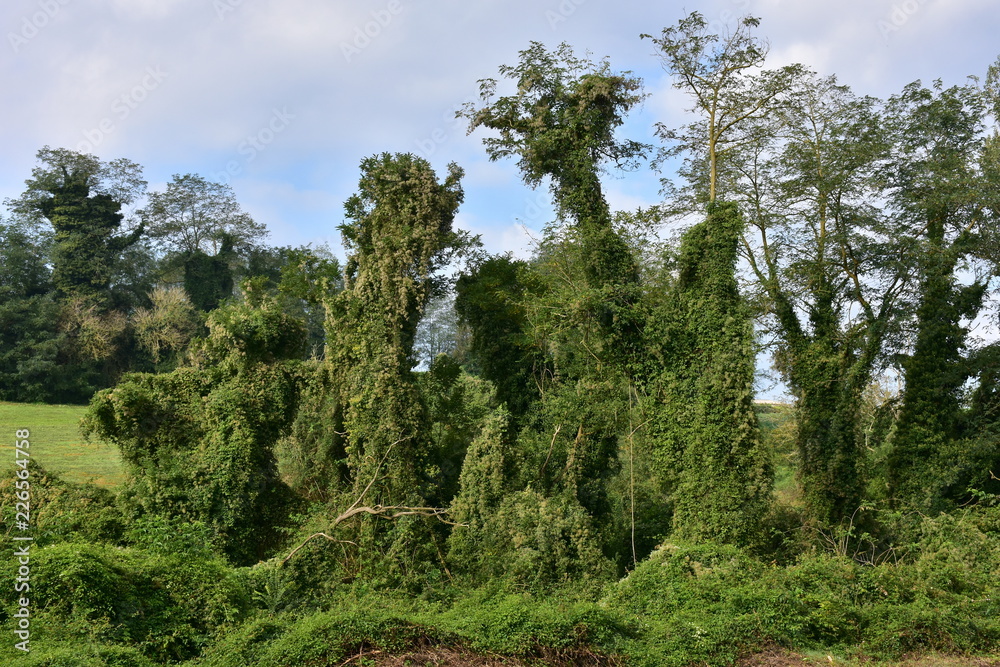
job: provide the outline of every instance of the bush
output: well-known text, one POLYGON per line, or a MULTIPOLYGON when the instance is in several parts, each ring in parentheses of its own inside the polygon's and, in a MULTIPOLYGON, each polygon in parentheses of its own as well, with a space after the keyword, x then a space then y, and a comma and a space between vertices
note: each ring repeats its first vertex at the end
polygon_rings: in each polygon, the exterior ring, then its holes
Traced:
MULTIPOLYGON (((117 543, 122 540, 125 529, 126 519, 116 504, 115 495, 110 491, 91 484, 77 484, 65 481, 46 470, 33 459, 29 459, 28 466, 31 495, 31 521, 32 535, 35 547, 63 541, 75 541, 97 543, 117 543)), ((13 525, 16 508, 15 491, 16 469, 10 468, 0 479, 0 505, 3 509, 0 515, 5 526, 13 525)))
POLYGON ((321 665, 334 664, 353 654, 366 650, 376 650, 384 652, 399 652, 426 642, 437 643, 451 639, 442 632, 416 624, 385 611, 348 611, 318 612, 302 618, 257 619, 245 625, 207 652, 198 664, 207 667, 295 667, 302 665, 321 665))
MULTIPOLYGON (((246 592, 223 561, 186 554, 162 556, 129 549, 77 543, 64 543, 31 551, 31 582, 44 582, 31 588, 30 597, 34 617, 32 639, 43 645, 54 640, 116 644, 137 649, 156 661, 185 659, 196 655, 222 629, 244 617, 250 607, 246 592)), ((6 596, 0 608, 0 621, 10 621, 16 602, 12 596, 6 596)), ((9 581, 13 580, 17 564, 16 559, 8 559, 0 564, 0 576, 9 581)))

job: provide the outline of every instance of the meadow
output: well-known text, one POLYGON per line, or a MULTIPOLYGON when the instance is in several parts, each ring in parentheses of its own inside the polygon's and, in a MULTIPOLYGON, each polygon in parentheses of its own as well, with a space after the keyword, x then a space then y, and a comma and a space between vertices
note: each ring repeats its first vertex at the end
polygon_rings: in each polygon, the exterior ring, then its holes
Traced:
POLYGON ((122 462, 118 451, 113 445, 95 440, 87 441, 80 433, 79 421, 87 407, 76 405, 55 405, 0 402, 0 460, 13 461, 13 444, 14 434, 17 429, 28 428, 31 434, 32 453, 45 468, 68 481, 78 483, 90 482, 103 488, 113 488, 123 481, 122 462))

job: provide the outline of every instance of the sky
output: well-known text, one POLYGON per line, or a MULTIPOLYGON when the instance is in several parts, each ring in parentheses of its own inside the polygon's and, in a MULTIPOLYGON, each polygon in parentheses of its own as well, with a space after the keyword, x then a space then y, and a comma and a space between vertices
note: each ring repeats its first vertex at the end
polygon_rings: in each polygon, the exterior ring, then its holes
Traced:
MULTIPOLYGON (((464 167, 465 200, 455 225, 481 235, 487 250, 526 255, 545 222, 553 218, 548 193, 522 185, 515 160, 490 163, 482 145, 483 131, 470 134, 453 113, 464 103, 478 101, 478 80, 498 76, 497 66, 518 63, 518 53, 535 40, 553 48, 562 42, 642 78, 648 97, 621 129, 621 137, 657 144, 655 122, 675 127, 691 120, 688 99, 676 89, 642 33, 656 34, 696 9, 719 34, 746 14, 762 19, 757 34, 770 43, 769 67, 801 62, 822 75, 834 74, 858 93, 887 97, 915 79, 961 85, 969 74, 983 76, 1000 53, 1000 14, 992 0, 842 0, 833 3, 780 0, 724 0, 696 3, 581 0, 374 0, 370 2, 299 0, 4 0, 0 12, 0 73, 6 100, 0 107, 0 198, 18 196, 42 146, 69 148, 108 160, 125 157, 142 165, 150 190, 162 190, 174 174, 194 173, 230 184, 243 208, 269 228, 271 245, 328 244, 340 254, 338 225, 344 221, 343 202, 356 190, 361 159, 383 152, 411 152, 428 159, 443 179, 449 161, 464 167)), ((660 202, 660 175, 647 167, 633 173, 609 173, 604 184, 611 207, 622 211, 660 202)))
MULTIPOLYGON (((329 244, 338 251, 344 201, 356 190, 361 159, 383 152, 411 152, 428 159, 441 176, 451 160, 465 168, 465 199, 456 224, 481 235, 488 250, 530 253, 530 240, 552 216, 548 193, 523 187, 514 160, 490 163, 482 146, 483 131, 470 134, 453 112, 465 102, 478 101, 478 80, 496 76, 499 64, 517 64, 519 52, 537 40, 551 49, 562 42, 642 78, 649 97, 622 129, 622 136, 655 144, 654 122, 677 126, 688 120, 686 95, 674 89, 644 33, 658 34, 691 11, 700 11, 718 33, 747 13, 762 18, 758 34, 771 43, 770 66, 801 62, 823 75, 832 74, 859 93, 888 96, 915 79, 963 83, 967 75, 982 75, 1000 53, 1000 14, 991 0, 842 0, 836 3, 781 0, 725 0, 693 4, 587 0, 428 1, 418 0, 330 1, 306 0, 5 0, 0 11, 0 70, 7 100, 0 108, 0 197, 18 196, 35 163, 35 152, 45 144, 94 154, 106 161, 124 156, 142 165, 151 190, 162 189, 174 174, 193 173, 230 184, 243 207, 268 228, 273 245, 329 244)), ((618 210, 658 203, 661 175, 644 168, 631 174, 609 174, 605 181, 609 202, 618 210)))

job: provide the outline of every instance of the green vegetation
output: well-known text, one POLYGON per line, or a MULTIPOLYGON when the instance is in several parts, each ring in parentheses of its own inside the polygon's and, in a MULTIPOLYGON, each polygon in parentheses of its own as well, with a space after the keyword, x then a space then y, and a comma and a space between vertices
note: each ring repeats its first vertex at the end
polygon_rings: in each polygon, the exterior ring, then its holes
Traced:
POLYGON ((32 453, 43 466, 67 480, 78 483, 89 482, 105 488, 117 487, 125 479, 119 450, 110 443, 93 438, 88 441, 81 433, 80 424, 86 410, 85 406, 65 405, 25 404, 0 402, 0 432, 4 436, 0 446, 0 456, 4 457, 4 469, 14 459, 14 434, 16 429, 30 428, 34 445, 32 453))
POLYGON ((705 19, 695 12, 653 40, 678 87, 691 95, 698 118, 682 129, 659 127, 663 158, 685 154, 684 185, 665 184, 666 203, 652 210, 612 211, 601 178, 612 168, 638 168, 652 147, 618 137, 626 115, 645 95, 633 75, 534 42, 500 73, 513 92, 497 96, 498 81, 481 81, 482 98, 461 111, 494 160, 514 158, 526 185, 550 187, 558 209, 531 259, 493 255, 453 225, 464 196, 461 167, 451 163, 441 179, 424 158, 386 153, 361 160, 357 193, 345 202, 343 265, 321 249, 261 247, 264 229, 239 209, 229 189, 192 174, 177 177, 130 221, 120 211, 145 190, 138 165, 46 148, 0 234, 0 398, 0 426, 8 433, 0 482, 3 526, 16 537, 30 495, 30 558, 0 560, 0 579, 10 582, 30 569, 29 602, 0 598, 0 625, 13 630, 30 606, 31 654, 0 644, 0 660, 27 665, 251 667, 400 664, 423 650, 471 660, 495 655, 516 664, 726 665, 775 647, 811 652, 838 664, 889 664, 910 655, 997 656, 1000 651, 1000 390, 1000 343, 979 343, 969 335, 971 317, 993 326, 987 305, 997 297, 1000 140, 988 121, 1000 104, 997 63, 983 88, 912 85, 888 101, 863 98, 797 64, 770 71, 751 16, 725 36, 709 35, 705 19), (754 403, 755 361, 765 346, 795 400, 790 406, 754 403), (675 242, 659 240, 651 229, 676 215, 692 222, 675 242), (899 391, 887 391, 883 375, 895 369, 903 380, 899 391), (17 428, 31 428, 31 450, 14 445, 17 428), (87 399, 90 407, 32 404, 87 399))

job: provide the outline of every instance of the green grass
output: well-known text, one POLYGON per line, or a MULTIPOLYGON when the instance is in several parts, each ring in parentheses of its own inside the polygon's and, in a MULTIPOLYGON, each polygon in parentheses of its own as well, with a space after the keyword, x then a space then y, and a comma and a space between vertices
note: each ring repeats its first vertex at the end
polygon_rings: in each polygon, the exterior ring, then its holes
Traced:
POLYGON ((79 423, 87 406, 31 404, 0 402, 0 468, 6 468, 8 463, 13 461, 15 430, 25 428, 30 430, 31 453, 42 466, 72 482, 91 482, 104 487, 114 487, 123 481, 122 464, 118 450, 112 444, 96 441, 86 442, 80 432, 79 423))

